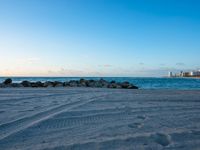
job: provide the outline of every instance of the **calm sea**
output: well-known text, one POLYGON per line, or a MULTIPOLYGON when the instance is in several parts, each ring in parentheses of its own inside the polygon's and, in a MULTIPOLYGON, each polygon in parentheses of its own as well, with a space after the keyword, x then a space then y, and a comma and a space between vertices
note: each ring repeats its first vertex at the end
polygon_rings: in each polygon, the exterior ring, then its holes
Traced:
MULTIPOLYGON (((138 86, 142 89, 191 89, 189 90, 196 89, 200 89, 200 79, 190 78, 161 78, 143 77, 103 77, 103 79, 110 81, 114 80, 115 81, 119 82, 128 81, 133 84, 138 86)), ((12 77, 13 82, 19 83, 20 82, 24 80, 33 81, 61 81, 78 80, 81 78, 79 77, 12 77)), ((100 77, 84 77, 84 79, 100 79, 100 77)), ((0 82, 2 82, 6 78, 8 77, 0 77, 0 82)))

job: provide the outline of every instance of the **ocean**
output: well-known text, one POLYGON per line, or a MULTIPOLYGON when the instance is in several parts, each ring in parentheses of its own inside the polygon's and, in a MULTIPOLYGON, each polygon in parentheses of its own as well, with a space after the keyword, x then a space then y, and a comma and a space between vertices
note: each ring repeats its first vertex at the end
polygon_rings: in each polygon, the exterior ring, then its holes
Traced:
MULTIPOLYGON (((117 82, 120 82, 127 81, 137 86, 141 89, 174 89, 191 90, 200 89, 200 79, 196 78, 164 78, 158 77, 160 78, 154 77, 11 77, 13 81, 13 82, 18 83, 25 80, 32 81, 43 81, 41 82, 48 81, 60 81, 79 80, 80 78, 89 79, 94 79, 94 80, 102 78, 108 81, 112 81, 113 80, 117 82)), ((0 82, 3 82, 7 77, 0 77, 0 82)))

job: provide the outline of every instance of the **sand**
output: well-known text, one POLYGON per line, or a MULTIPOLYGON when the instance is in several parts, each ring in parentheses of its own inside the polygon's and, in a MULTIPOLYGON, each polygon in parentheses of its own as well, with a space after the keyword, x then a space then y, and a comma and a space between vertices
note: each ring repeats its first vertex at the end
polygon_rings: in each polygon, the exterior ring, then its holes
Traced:
POLYGON ((42 89, 26 88, 6 88, 0 90, 0 150, 11 150, 15 149, 20 150, 38 150, 42 149, 53 150, 71 149, 80 150, 94 150, 98 149, 107 150, 129 150, 138 149, 145 150, 178 149, 185 150, 192 149, 196 150, 200 148, 200 91, 184 90, 133 90, 111 89, 73 88, 46 88, 42 89))

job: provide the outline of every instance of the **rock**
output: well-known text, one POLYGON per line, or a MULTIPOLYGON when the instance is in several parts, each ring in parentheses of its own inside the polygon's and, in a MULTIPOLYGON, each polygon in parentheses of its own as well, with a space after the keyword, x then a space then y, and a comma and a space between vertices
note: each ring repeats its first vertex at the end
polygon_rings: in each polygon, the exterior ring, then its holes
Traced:
POLYGON ((42 81, 38 81, 36 82, 35 83, 36 87, 44 87, 44 83, 40 82, 42 81))
POLYGON ((63 85, 63 83, 58 81, 54 81, 53 83, 53 87, 62 87, 63 85))
POLYGON ((23 87, 31 87, 31 82, 27 81, 23 81, 22 80, 21 85, 23 85, 23 87))
POLYGON ((171 142, 171 136, 167 134, 163 133, 157 133, 153 135, 150 136, 155 140, 155 142, 163 146, 168 146, 171 142))
POLYGON ((124 82, 122 83, 121 84, 121 88, 130 89, 138 89, 138 87, 134 85, 129 83, 130 82, 124 82))
POLYGON ((50 81, 46 81, 43 85, 43 87, 63 87, 64 85, 64 83, 62 82, 56 81, 52 82, 50 81))
POLYGON ((130 86, 129 82, 123 82, 122 84, 121 82, 121 87, 124 88, 128 88, 130 86))
POLYGON ((99 81, 98 80, 94 82, 94 87, 101 88, 103 87, 103 84, 99 81))
POLYGON ((107 83, 107 81, 101 78, 99 81, 99 82, 103 83, 107 83))
POLYGON ((107 81, 103 79, 100 79, 99 81, 102 85, 103 88, 107 88, 110 83, 107 81))
POLYGON ((43 86, 46 87, 53 87, 53 82, 49 81, 45 81, 47 82, 44 82, 43 86))
POLYGON ((122 86, 118 83, 113 83, 112 86, 112 88, 115 88, 120 89, 121 87, 122 86))
POLYGON ((68 82, 61 82, 57 81, 51 82, 52 81, 47 81, 43 83, 39 81, 35 82, 23 81, 19 84, 20 83, 12 83, 12 81, 11 79, 7 79, 2 83, 0 84, 0 88, 7 87, 42 87, 68 87, 66 86, 73 87, 86 87, 103 88, 116 88, 121 89, 119 88, 132 89, 138 89, 138 87, 128 82, 119 83, 114 81, 109 82, 101 78, 100 80, 88 80, 84 79, 76 80, 72 80, 68 82))
POLYGON ((130 89, 138 89, 138 87, 133 85, 131 85, 127 88, 130 89))
POLYGON ((64 88, 65 87, 69 87, 70 86, 69 81, 68 83, 67 81, 63 83, 64 88))
POLYGON ((38 85, 42 87, 44 86, 44 83, 43 83, 39 81, 40 82, 37 82, 38 85))
POLYGON ((102 84, 104 83, 98 80, 96 81, 92 80, 89 80, 87 83, 88 88, 89 87, 102 88, 104 84, 102 84))
POLYGON ((81 78, 79 82, 81 83, 85 83, 87 81, 85 79, 81 78))
POLYGON ((38 84, 35 82, 31 82, 30 85, 31 83, 31 87, 36 88, 38 87, 38 84))
POLYGON ((63 83, 59 83, 54 86, 55 87, 63 87, 63 83))
POLYGON ((89 87, 89 81, 87 79, 85 82, 85 87, 89 87))
POLYGON ((69 82, 69 86, 72 87, 77 87, 78 85, 78 81, 72 80, 70 81, 69 82))
POLYGON ((93 80, 87 80, 89 81, 85 84, 89 87, 95 87, 95 81, 93 80))
POLYGON ((121 88, 121 86, 117 83, 109 83, 107 87, 108 88, 121 88))
POLYGON ((11 84, 12 83, 12 79, 10 78, 8 78, 4 80, 6 81, 2 82, 6 85, 11 84))
POLYGON ((79 84, 79 86, 83 87, 87 87, 88 83, 87 85, 87 80, 83 79, 80 79, 79 84))
POLYGON ((111 84, 116 83, 115 81, 112 81, 110 82, 111 84))

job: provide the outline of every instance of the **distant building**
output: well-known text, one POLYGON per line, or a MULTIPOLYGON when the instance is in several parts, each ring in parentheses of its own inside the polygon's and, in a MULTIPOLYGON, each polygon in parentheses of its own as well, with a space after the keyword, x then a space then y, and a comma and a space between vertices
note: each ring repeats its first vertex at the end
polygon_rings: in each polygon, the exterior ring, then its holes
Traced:
POLYGON ((183 77, 183 71, 181 71, 180 74, 181 77, 183 77))
POLYGON ((190 77, 191 76, 191 72, 183 72, 183 77, 190 77))
POLYGON ((173 76, 172 72, 169 72, 168 75, 168 77, 172 77, 173 76))
POLYGON ((173 74, 172 72, 168 72, 168 77, 200 77, 200 70, 196 71, 186 72, 180 71, 182 72, 173 74))
POLYGON ((190 75, 194 77, 199 76, 200 76, 200 71, 192 71, 191 70, 190 75))

